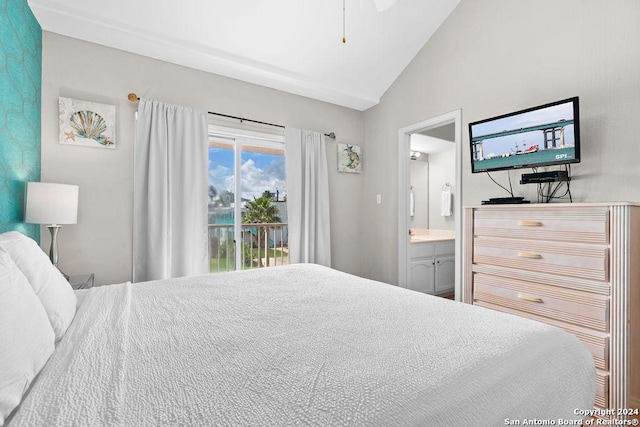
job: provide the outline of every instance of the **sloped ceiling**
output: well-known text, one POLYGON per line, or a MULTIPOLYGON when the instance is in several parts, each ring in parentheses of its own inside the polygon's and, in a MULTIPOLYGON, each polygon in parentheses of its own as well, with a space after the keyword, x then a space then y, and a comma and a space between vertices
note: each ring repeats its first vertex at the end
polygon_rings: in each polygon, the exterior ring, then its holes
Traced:
POLYGON ((344 23, 346 43, 342 43, 343 31, 343 0, 241 0, 231 1, 209 0, 182 0, 178 2, 165 0, 29 0, 29 5, 44 30, 221 75, 364 111, 377 104, 384 93, 461 0, 396 0, 345 0, 344 23))

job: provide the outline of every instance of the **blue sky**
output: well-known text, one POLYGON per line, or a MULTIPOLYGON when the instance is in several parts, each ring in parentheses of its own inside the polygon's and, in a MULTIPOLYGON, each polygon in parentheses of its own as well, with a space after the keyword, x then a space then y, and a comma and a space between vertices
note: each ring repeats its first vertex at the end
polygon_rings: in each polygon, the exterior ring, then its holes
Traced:
MULTIPOLYGON (((498 132, 523 128, 543 124, 556 122, 560 120, 573 120, 573 103, 566 103, 497 120, 474 125, 472 127, 473 136, 475 137, 498 132)), ((524 149, 536 144, 541 148, 543 147, 544 139, 542 131, 534 131, 508 136, 488 139, 483 141, 483 147, 484 155, 510 153, 514 151, 517 143, 520 150, 524 149)), ((574 145, 574 125, 565 126, 565 145, 574 145)))
MULTIPOLYGON (((258 153, 243 151, 241 157, 242 190, 241 197, 247 199, 261 196, 263 191, 268 190, 275 193, 278 189, 281 199, 286 193, 285 156, 258 153)), ((213 184, 219 192, 226 191, 234 192, 234 180, 233 173, 234 151, 229 149, 209 147, 209 184, 213 184)))

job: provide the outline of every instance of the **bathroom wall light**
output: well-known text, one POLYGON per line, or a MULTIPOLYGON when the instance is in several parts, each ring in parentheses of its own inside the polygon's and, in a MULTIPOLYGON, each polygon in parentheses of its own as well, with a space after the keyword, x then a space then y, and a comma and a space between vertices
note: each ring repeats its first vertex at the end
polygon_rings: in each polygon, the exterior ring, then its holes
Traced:
POLYGON ((374 0, 377 11, 381 12, 386 10, 398 3, 398 0, 374 0))

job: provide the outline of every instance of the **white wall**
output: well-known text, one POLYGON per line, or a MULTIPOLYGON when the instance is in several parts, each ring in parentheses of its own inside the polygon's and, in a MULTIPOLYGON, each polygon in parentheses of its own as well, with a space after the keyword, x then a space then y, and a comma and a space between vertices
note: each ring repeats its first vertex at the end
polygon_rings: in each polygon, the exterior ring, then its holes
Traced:
MULTIPOLYGON (((50 33, 43 32, 42 139, 42 181, 77 184, 81 187, 78 224, 64 227, 59 234, 60 268, 68 274, 96 272, 96 283, 101 284, 132 280, 132 162, 135 106, 127 100, 127 94, 132 91, 143 97, 272 123, 325 132, 335 132, 338 142, 362 145, 363 138, 363 118, 360 112, 215 75, 116 50, 50 33), (111 150, 59 145, 58 140, 58 96, 117 105, 117 150, 111 150)), ((327 140, 327 153, 330 171, 332 256, 333 267, 352 273, 359 273, 361 246, 358 225, 361 221, 359 200, 364 179, 363 175, 337 174, 335 141, 327 140)), ((41 247, 49 248, 49 236, 45 228, 42 233, 41 247)))
MULTIPOLYGON (((484 175, 471 175, 469 166, 468 127, 469 122, 577 95, 580 99, 583 162, 572 167, 574 179, 571 185, 574 201, 640 200, 640 183, 637 121, 640 116, 640 24, 640 2, 636 0, 596 1, 572 0, 463 0, 385 94, 379 105, 364 112, 364 137, 368 168, 363 192, 364 230, 377 229, 377 233, 362 233, 363 271, 367 277, 397 283, 397 157, 398 129, 457 109, 462 109, 463 125, 463 204, 479 204, 481 200, 506 194, 484 175), (385 203, 376 206, 374 194, 382 194, 385 203)), ((515 185, 517 192, 535 201, 534 186, 515 185)), ((506 171, 494 174, 499 181, 506 184, 506 171)))
MULTIPOLYGON (((385 94, 379 105, 363 113, 44 32, 43 36, 42 153, 42 180, 81 184, 79 224, 65 227, 60 233, 61 267, 69 273, 96 271, 99 284, 120 281, 131 278, 131 203, 133 107, 125 98, 128 91, 163 101, 319 131, 335 131, 339 141, 360 144, 363 150, 363 174, 337 174, 335 170, 335 144, 328 143, 332 213, 332 244, 334 267, 389 283, 397 283, 397 148, 399 128, 462 108, 463 126, 463 204, 477 204, 484 199, 505 194, 484 175, 472 175, 469 170, 468 122, 577 95, 581 98, 582 162, 572 168, 574 201, 640 200, 640 152, 637 148, 637 120, 640 115, 640 25, 640 2, 636 0, 596 1, 572 0, 463 0, 385 94), (119 147, 115 152, 88 148, 61 146, 57 143, 57 96, 66 96, 114 104, 118 107, 119 147), (376 194, 382 194, 382 204, 376 204, 376 194)), ((516 192, 534 200, 534 187, 515 185, 516 192)), ((48 232, 42 232, 42 247, 48 249, 48 232)), ((506 171, 495 174, 498 180, 506 184, 506 171)))
MULTIPOLYGON (((429 155, 429 228, 433 229, 448 230, 455 230, 455 216, 444 217, 441 215, 442 199, 442 193, 443 187, 446 183, 450 184, 452 193, 454 193, 453 189, 455 185, 455 143, 451 143, 452 149, 446 151, 435 153, 429 155)), ((458 202, 454 200, 454 203, 458 202)))
POLYGON ((424 153, 420 158, 409 162, 410 168, 410 185, 413 186, 415 205, 415 215, 410 218, 410 228, 421 228, 425 229, 429 227, 429 164, 421 159, 428 156, 424 153))

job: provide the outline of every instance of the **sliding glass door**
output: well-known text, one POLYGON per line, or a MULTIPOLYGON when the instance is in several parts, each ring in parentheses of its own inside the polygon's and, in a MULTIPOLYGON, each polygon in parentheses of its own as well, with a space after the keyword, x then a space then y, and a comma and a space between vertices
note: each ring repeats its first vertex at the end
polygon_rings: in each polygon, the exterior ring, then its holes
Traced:
POLYGON ((215 272, 267 267, 275 265, 288 264, 288 247, 284 140, 283 136, 216 127, 210 127, 209 150, 209 237, 210 271, 215 272))

